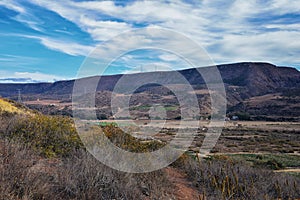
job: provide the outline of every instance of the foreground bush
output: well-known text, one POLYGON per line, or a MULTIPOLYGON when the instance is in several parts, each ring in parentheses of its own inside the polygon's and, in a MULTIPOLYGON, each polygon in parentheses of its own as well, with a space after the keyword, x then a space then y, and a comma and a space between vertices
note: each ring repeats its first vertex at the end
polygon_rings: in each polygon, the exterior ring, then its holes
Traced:
POLYGON ((11 118, 3 135, 7 138, 19 141, 26 144, 30 144, 32 148, 47 157, 67 156, 73 149, 79 149, 82 145, 80 139, 77 134, 76 130, 71 119, 67 117, 55 116, 49 116, 38 114, 34 115, 29 115, 23 116, 21 115, 17 115, 11 118))
POLYGON ((34 152, 24 146, 9 142, 0 141, 1 146, 0 151, 0 199, 10 200, 21 199, 100 199, 122 199, 126 200, 137 199, 170 199, 169 192, 172 187, 164 172, 160 171, 144 174, 131 174, 119 172, 103 165, 83 150, 76 150, 68 158, 52 159, 43 159, 35 154, 34 152))

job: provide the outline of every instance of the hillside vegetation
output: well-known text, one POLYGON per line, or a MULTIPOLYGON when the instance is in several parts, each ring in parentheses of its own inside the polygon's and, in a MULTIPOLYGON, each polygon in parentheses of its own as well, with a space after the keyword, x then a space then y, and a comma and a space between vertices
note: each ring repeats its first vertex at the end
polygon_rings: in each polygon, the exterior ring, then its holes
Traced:
POLYGON ((31 111, 23 106, 13 101, 6 99, 0 98, 0 114, 3 113, 20 114, 29 114, 34 112, 32 111, 31 111))

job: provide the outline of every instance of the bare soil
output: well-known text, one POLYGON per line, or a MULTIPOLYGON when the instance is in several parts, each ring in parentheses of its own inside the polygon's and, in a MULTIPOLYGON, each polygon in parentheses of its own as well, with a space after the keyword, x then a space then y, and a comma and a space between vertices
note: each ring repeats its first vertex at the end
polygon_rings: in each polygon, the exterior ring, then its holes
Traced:
POLYGON ((173 193, 176 199, 177 200, 199 200, 200 193, 198 191, 192 184, 193 183, 189 182, 187 177, 184 173, 177 169, 170 167, 165 168, 165 170, 168 175, 169 179, 175 186, 174 191, 173 193))

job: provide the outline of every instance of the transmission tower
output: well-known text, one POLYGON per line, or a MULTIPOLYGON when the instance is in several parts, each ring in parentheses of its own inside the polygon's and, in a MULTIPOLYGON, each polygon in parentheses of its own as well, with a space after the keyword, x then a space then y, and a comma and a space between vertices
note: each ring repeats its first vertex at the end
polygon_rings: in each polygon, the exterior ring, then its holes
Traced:
POLYGON ((143 72, 143 66, 140 66, 140 71, 143 72))
POLYGON ((21 89, 17 89, 18 93, 18 102, 21 103, 22 103, 21 94, 21 89))

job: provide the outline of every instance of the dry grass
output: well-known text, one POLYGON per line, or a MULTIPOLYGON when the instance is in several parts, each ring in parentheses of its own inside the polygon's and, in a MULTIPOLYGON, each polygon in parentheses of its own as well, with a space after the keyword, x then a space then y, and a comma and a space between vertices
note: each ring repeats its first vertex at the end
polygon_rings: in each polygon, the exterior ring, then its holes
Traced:
POLYGON ((166 174, 162 171, 158 171, 145 174, 131 174, 119 172, 104 166, 83 150, 74 151, 70 157, 61 159, 45 159, 36 155, 33 151, 23 146, 13 143, 5 141, 1 141, 0 158, 0 199, 86 199, 169 199, 170 195, 170 183, 167 179, 166 174))
POLYGON ((300 179, 291 175, 275 173, 270 170, 266 170, 254 168, 243 162, 234 162, 226 156, 222 156, 215 160, 201 160, 197 161, 186 157, 180 161, 180 165, 176 165, 187 173, 190 178, 198 188, 201 194, 203 194, 202 199, 245 199, 263 199, 267 200, 272 199, 300 199, 300 192, 299 188, 300 184, 300 179))

